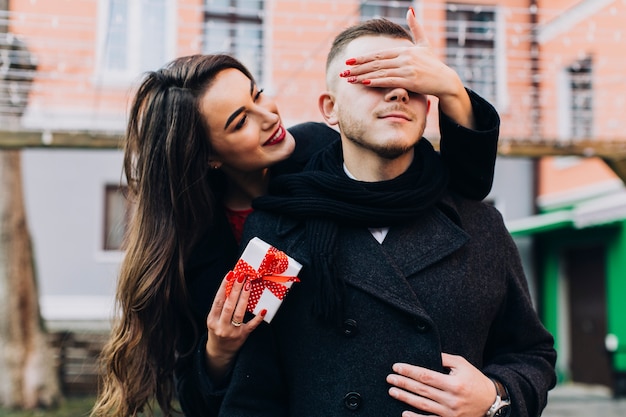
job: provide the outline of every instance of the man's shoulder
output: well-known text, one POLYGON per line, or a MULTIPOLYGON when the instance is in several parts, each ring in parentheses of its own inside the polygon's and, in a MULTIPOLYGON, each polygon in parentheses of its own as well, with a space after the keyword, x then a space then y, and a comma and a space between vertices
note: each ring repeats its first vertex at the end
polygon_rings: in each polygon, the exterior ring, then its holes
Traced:
POLYGON ((499 213, 498 209, 494 205, 491 201, 487 200, 478 200, 465 197, 454 191, 449 190, 443 195, 442 201, 444 204, 448 204, 462 211, 474 211, 472 210, 488 212, 499 213))
POLYGON ((458 220, 465 226, 472 224, 490 224, 495 225, 500 224, 504 224, 501 212, 489 201, 480 201, 466 198, 454 192, 448 192, 442 200, 442 204, 458 216, 458 220))
POLYGON ((292 235, 297 234, 304 230, 304 222, 287 215, 277 214, 269 211, 261 210, 254 210, 247 219, 244 232, 245 236, 253 237, 255 236, 270 239, 292 239, 292 235))
POLYGON ((307 257, 306 249, 308 245, 303 245, 304 237, 304 222, 285 215, 275 214, 271 212, 262 210, 255 210, 247 219, 242 242, 246 242, 255 237, 257 237, 269 244, 287 253, 292 257, 302 263, 307 257))

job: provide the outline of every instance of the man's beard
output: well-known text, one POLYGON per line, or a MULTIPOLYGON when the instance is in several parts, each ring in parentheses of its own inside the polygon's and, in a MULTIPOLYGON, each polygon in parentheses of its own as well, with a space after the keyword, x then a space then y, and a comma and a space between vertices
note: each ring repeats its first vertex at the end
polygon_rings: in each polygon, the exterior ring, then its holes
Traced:
POLYGON ((361 140, 361 137, 359 136, 346 135, 346 138, 358 146, 372 152, 381 158, 389 160, 393 160, 401 156, 410 150, 413 146, 408 147, 406 146, 394 146, 394 144, 383 144, 369 143, 361 140))
POLYGON ((340 129, 346 138, 354 144, 362 148, 370 151, 382 158, 389 160, 393 160, 401 156, 413 148, 415 144, 409 145, 402 144, 392 140, 387 143, 378 143, 365 140, 368 134, 367 130, 362 123, 357 122, 350 118, 349 118, 340 124, 340 129))

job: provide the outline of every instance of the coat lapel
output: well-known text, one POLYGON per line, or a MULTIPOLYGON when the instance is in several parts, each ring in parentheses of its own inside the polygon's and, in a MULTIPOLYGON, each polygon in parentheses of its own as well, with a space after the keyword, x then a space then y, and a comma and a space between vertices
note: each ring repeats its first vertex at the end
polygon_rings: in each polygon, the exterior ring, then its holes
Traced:
MULTIPOLYGON (((392 227, 382 245, 376 241, 366 228, 343 228, 339 235, 338 252, 335 256, 337 271, 345 280, 347 284, 355 287, 410 314, 424 318, 428 317, 410 283, 411 279, 420 279, 416 274, 461 248, 469 239, 469 235, 439 209, 434 209, 410 224, 400 227, 392 227)), ((310 260, 303 229, 300 222, 281 215, 276 230, 277 235, 283 238, 280 249, 306 265, 310 260)))
POLYGON ((469 235, 440 210, 437 208, 407 227, 392 228, 381 247, 392 256, 396 264, 406 277, 409 278, 431 265, 446 257, 461 248, 469 239, 469 235))
POLYGON ((410 279, 419 279, 415 275, 427 267, 437 262, 457 250, 467 242, 469 237, 466 233, 439 210, 433 210, 413 223, 404 227, 396 227, 391 229, 382 245, 377 242, 366 229, 349 229, 342 232, 339 248, 340 252, 336 259, 339 264, 339 272, 348 284, 358 288, 383 301, 411 314, 423 317, 428 316, 410 284, 410 279))

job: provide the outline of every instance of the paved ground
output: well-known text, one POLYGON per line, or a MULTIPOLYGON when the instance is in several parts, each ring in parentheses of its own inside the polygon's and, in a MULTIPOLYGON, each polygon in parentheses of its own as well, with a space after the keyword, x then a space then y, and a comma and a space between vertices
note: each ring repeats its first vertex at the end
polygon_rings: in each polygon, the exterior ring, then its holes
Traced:
POLYGON ((604 387, 589 386, 574 384, 566 384, 558 386, 550 392, 549 397, 548 404, 541 417, 626 417, 626 398, 620 399, 614 399, 609 389, 604 387))

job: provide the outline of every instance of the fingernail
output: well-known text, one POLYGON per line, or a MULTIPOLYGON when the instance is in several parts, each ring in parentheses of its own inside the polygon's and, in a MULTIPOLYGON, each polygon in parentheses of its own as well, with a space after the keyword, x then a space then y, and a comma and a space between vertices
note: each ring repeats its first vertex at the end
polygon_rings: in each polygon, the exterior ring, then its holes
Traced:
POLYGON ((365 80, 364 81, 363 79, 362 84, 366 85, 370 85, 371 84, 371 80, 367 79, 365 80))
POLYGON ((240 274, 237 278, 237 282, 242 283, 245 279, 245 274, 240 274))
POLYGON ((356 58, 349 58, 351 59, 347 59, 345 63, 347 65, 352 65, 356 64, 357 61, 356 58))
POLYGON ((265 316, 267 313, 267 309, 262 309, 260 313, 261 316, 265 316))
POLYGON ((244 290, 246 291, 250 290, 251 286, 251 281, 248 280, 244 285, 244 290))
POLYGON ((357 81, 357 77, 350 77, 346 80, 350 83, 356 83, 357 81))
POLYGON ((409 6, 409 9, 414 17, 416 16, 414 8, 411 6, 409 6))
POLYGON ((234 278, 234 273, 233 271, 229 271, 226 276, 226 280, 228 281, 232 281, 234 278))
POLYGON ((350 70, 346 70, 340 73, 340 77, 346 77, 350 75, 350 70))

